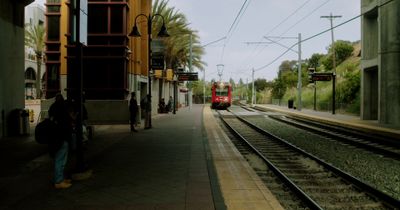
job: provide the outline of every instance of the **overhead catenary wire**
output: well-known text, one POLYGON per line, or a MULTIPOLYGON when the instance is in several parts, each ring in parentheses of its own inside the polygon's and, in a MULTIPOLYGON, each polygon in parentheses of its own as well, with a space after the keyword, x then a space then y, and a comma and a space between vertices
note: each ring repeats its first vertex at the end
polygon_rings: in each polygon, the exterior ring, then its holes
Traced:
POLYGON ((302 40, 301 41, 296 43, 291 46, 285 51, 280 55, 267 64, 255 69, 255 71, 258 71, 263 69, 267 67, 275 62, 284 55, 288 52, 292 50, 292 48, 299 44, 299 43, 303 43, 309 40, 319 36, 334 29, 350 22, 362 16, 364 14, 360 14, 360 15, 354 17, 331 28, 325 30, 312 36, 302 40))
MULTIPOLYGON (((280 36, 282 36, 284 35, 293 28, 301 22, 303 21, 312 14, 321 8, 331 0, 326 0, 326 1, 322 3, 315 8, 310 12, 308 13, 304 16, 298 21, 281 34, 280 36)), ((267 47, 268 47, 268 45, 264 45, 261 49, 257 51, 257 53, 253 56, 251 57, 253 58, 249 64, 250 65, 255 58, 267 47)), ((307 1, 297 9, 290 15, 288 16, 293 16, 298 11, 306 4, 309 2, 307 1)), ((263 38, 264 36, 268 36, 268 35, 268 34, 265 35, 261 37, 263 38)), ((258 49, 256 47, 253 52, 258 49)), ((272 29, 269 33, 273 31, 272 29)), ((285 19, 287 19, 286 17, 285 19)))
POLYGON ((331 0, 327 0, 321 4, 309 13, 303 17, 294 24, 292 26, 288 27, 289 28, 279 35, 282 36, 284 35, 291 30, 297 25, 304 20, 314 13, 321 8, 331 0))
MULTIPOLYGON (((312 0, 306 0, 301 6, 296 9, 289 15, 280 22, 270 30, 263 36, 265 36, 269 35, 271 33, 288 20, 299 11, 307 4, 312 0)), ((243 61, 249 60, 250 56, 252 59, 251 61, 253 61, 256 56, 258 56, 259 53, 269 45, 265 45, 264 48, 257 52, 258 53, 254 55, 254 53, 258 48, 260 46, 259 44, 255 46, 253 50, 246 58, 247 59, 243 59, 243 61)), ((258 42, 261 42, 263 38, 262 39, 263 35, 258 42)), ((242 64, 238 65, 241 66, 242 66, 242 64)), ((242 61, 241 63, 243 63, 242 61)))
MULTIPOLYGON (((343 22, 339 24, 314 35, 300 41, 300 43, 302 43, 319 36, 332 30, 348 23, 356 19, 361 17, 361 16, 365 15, 365 13, 361 13, 361 14, 354 17, 343 22)), ((288 52, 299 43, 296 43, 291 46, 285 51, 280 55, 267 64, 262 66, 258 68, 255 68, 254 71, 258 71, 263 69, 269 66, 275 62, 284 55, 288 52)), ((395 0, 390 0, 386 2, 378 6, 378 7, 382 7, 385 6, 395 0)))
POLYGON ((220 59, 220 63, 222 63, 225 51, 226 46, 228 43, 231 37, 235 31, 243 15, 247 9, 249 4, 251 0, 245 0, 242 5, 240 9, 230 27, 226 35, 227 38, 226 38, 223 46, 221 55, 220 59))

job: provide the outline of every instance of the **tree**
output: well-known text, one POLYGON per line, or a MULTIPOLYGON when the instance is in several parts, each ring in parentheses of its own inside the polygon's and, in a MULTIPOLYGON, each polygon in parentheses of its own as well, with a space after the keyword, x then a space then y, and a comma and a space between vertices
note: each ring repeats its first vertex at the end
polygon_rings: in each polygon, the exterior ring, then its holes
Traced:
POLYGON ((236 84, 235 86, 235 82, 232 77, 231 79, 230 77, 229 82, 231 84, 232 88, 235 88, 236 84))
POLYGON ((321 64, 321 58, 325 56, 323 54, 315 53, 314 53, 308 61, 308 63, 309 67, 314 68, 318 68, 321 64))
MULTIPOLYGON (((161 14, 164 18, 165 22, 165 26, 167 27, 170 37, 163 39, 165 46, 165 57, 166 63, 168 68, 175 68, 181 66, 188 66, 190 61, 190 44, 192 48, 192 66, 204 71, 204 67, 206 64, 200 59, 204 53, 204 48, 200 45, 199 36, 198 37, 197 32, 189 28, 189 24, 184 14, 180 12, 173 7, 168 7, 168 0, 155 0, 152 10, 152 14, 161 14)), ((153 34, 155 34, 160 30, 162 22, 160 21, 154 21, 153 34)))
POLYGON ((43 25, 41 24, 34 25, 28 24, 25 28, 25 45, 33 49, 35 53, 37 66, 36 85, 36 98, 39 99, 41 98, 41 67, 44 49, 45 49, 45 29, 43 25))
POLYGON ((268 85, 268 84, 266 80, 267 79, 258 79, 254 81, 254 84, 256 91, 261 91, 265 89, 268 85))
MULTIPOLYGON (((339 64, 341 63, 349 57, 352 53, 354 49, 353 45, 348 41, 339 40, 335 42, 335 50, 337 57, 336 56, 338 65, 339 64)), ((332 50, 331 48, 330 50, 332 50)))
POLYGON ((240 85, 238 86, 243 86, 244 84, 244 83, 242 79, 243 78, 240 78, 238 84, 240 85))
MULTIPOLYGON (((338 65, 348 58, 351 54, 353 52, 354 48, 350 42, 348 41, 339 40, 334 43, 336 55, 336 65, 338 65)), ((332 44, 328 50, 329 54, 321 59, 321 63, 325 66, 325 70, 329 70, 333 69, 333 51, 332 44)))
POLYGON ((296 65, 297 61, 294 60, 290 61, 288 60, 284 60, 286 61, 283 61, 279 67, 279 72, 281 73, 289 71, 292 71, 293 70, 293 66, 296 65))
POLYGON ((275 79, 273 83, 272 94, 272 98, 274 98, 281 99, 284 95, 286 91, 286 86, 284 81, 280 78, 276 79, 275 79))

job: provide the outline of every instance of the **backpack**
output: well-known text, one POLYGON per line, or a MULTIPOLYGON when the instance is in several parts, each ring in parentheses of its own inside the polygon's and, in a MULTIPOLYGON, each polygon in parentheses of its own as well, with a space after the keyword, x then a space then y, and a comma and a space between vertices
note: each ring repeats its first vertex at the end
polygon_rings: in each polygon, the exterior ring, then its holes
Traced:
POLYGON ((48 118, 47 118, 42 121, 43 122, 38 123, 35 129, 35 140, 40 144, 49 144, 52 140, 57 129, 57 127, 55 123, 48 118))

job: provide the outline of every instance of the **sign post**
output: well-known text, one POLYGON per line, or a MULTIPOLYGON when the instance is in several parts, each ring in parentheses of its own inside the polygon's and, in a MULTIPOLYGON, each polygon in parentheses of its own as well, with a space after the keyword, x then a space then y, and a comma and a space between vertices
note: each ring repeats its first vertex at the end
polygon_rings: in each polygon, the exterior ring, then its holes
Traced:
MULTIPOLYGON (((311 74, 311 78, 310 82, 312 82, 313 81, 316 86, 316 81, 331 81, 332 79, 332 114, 335 114, 335 101, 336 93, 335 88, 336 78, 336 74, 331 72, 327 73, 323 72, 324 73, 317 73, 315 72, 311 74)), ((316 105, 314 105, 314 109, 316 109, 316 105)), ((314 97, 316 97, 315 94, 314 92, 314 97)), ((314 102, 315 104, 317 103, 315 102, 314 102)), ((315 101, 315 98, 314 99, 315 101)))

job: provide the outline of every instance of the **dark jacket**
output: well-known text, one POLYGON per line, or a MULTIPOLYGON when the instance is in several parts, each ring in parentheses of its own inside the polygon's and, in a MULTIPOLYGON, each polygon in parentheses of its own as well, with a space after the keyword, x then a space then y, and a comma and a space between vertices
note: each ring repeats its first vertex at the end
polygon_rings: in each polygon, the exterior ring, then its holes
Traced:
POLYGON ((70 141, 72 132, 71 119, 68 113, 67 104, 63 101, 57 101, 51 105, 49 111, 48 110, 50 120, 52 120, 55 124, 56 125, 54 130, 53 131, 49 131, 49 135, 51 135, 52 139, 49 143, 49 151, 52 158, 61 147, 65 141, 69 142, 70 141))
POLYGON ((138 109, 137 100, 133 98, 132 99, 131 97, 129 106, 129 110, 132 116, 132 114, 136 114, 138 111, 138 109))

